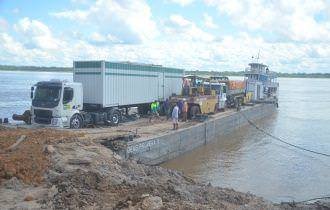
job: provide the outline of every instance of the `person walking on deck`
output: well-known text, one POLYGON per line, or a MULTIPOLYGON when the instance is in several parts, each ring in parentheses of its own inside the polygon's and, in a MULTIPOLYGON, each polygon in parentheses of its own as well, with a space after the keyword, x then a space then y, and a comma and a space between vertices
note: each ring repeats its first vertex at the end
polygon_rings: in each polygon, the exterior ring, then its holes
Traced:
POLYGON ((185 101, 183 102, 182 111, 182 121, 185 122, 187 121, 188 105, 187 101, 185 101))
POLYGON ((177 104, 177 105, 179 109, 179 116, 181 119, 182 115, 183 101, 181 100, 179 100, 177 104))
POLYGON ((178 124, 179 112, 179 108, 177 104, 176 104, 174 108, 173 107, 172 116, 173 126, 173 130, 177 130, 178 128, 178 124))
POLYGON ((164 103, 164 110, 166 117, 167 121, 170 117, 170 102, 168 98, 167 98, 164 103))

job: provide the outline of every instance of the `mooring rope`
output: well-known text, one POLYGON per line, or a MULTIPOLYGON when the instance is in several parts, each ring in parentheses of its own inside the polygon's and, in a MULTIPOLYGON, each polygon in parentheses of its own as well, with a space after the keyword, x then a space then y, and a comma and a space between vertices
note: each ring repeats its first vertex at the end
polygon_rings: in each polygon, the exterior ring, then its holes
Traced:
POLYGON ((330 199, 330 196, 325 196, 321 197, 316 197, 311 199, 295 202, 296 203, 304 203, 312 201, 319 200, 330 199))
POLYGON ((243 113, 239 111, 239 112, 248 122, 251 125, 258 130, 267 135, 275 140, 279 141, 283 143, 296 148, 302 150, 312 153, 328 157, 330 157, 330 154, 328 154, 316 151, 299 146, 288 142, 284 140, 279 137, 275 136, 272 134, 266 131, 258 126, 246 117, 243 113))

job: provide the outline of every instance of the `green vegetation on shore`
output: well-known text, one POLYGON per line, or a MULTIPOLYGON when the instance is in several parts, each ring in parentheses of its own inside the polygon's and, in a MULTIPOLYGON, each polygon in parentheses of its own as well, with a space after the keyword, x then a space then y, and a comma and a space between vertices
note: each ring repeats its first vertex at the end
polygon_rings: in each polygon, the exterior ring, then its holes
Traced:
POLYGON ((0 71, 29 71, 46 72, 72 72, 72 68, 70 67, 51 67, 33 66, 22 66, 4 65, 0 65, 0 71))
MULTIPOLYGON (((28 71, 49 72, 72 72, 72 67, 52 67, 30 66, 22 66, 4 65, 0 65, 0 71, 28 71)), ((276 74, 279 76, 277 77, 296 78, 330 78, 330 73, 282 73, 280 72, 276 74)), ((195 74, 201 76, 215 75, 228 76, 244 76, 244 71, 225 71, 221 72, 211 71, 185 71, 185 74, 188 75, 195 74)))
MULTIPOLYGON (((244 71, 237 71, 239 72, 231 71, 218 72, 214 71, 185 71, 185 74, 188 75, 208 76, 212 75, 213 76, 244 76, 244 71)), ((279 77, 294 78, 330 78, 330 73, 285 73, 277 72, 277 76, 279 77)))

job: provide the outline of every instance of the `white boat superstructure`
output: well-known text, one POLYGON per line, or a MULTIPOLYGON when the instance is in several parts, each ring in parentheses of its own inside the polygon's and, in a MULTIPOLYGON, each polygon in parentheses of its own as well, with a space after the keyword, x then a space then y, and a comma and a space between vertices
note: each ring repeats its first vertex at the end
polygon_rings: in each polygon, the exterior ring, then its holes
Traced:
POLYGON ((245 70, 245 74, 246 88, 247 93, 252 93, 252 101, 257 102, 272 102, 277 103, 278 99, 278 94, 279 84, 277 81, 277 76, 275 72, 270 71, 268 66, 264 64, 256 62, 252 62, 254 63, 249 63, 249 68, 248 66, 245 70))

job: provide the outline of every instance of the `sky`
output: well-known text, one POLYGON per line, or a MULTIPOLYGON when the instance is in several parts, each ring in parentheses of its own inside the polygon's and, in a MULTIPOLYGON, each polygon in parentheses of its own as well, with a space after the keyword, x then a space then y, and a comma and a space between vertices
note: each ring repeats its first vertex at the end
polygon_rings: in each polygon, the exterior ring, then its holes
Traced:
POLYGON ((0 0, 0 64, 11 65, 61 66, 70 67, 74 60, 95 60, 126 61, 155 64, 171 67, 183 68, 187 70, 228 71, 243 71, 249 62, 255 61, 259 54, 259 62, 269 65, 272 71, 292 73, 297 72, 313 73, 312 72, 330 73, 330 0, 95 0, 61 0, 55 1, 33 0, 0 0))

